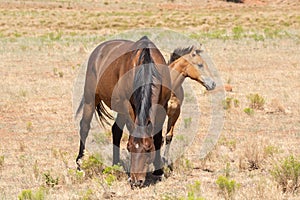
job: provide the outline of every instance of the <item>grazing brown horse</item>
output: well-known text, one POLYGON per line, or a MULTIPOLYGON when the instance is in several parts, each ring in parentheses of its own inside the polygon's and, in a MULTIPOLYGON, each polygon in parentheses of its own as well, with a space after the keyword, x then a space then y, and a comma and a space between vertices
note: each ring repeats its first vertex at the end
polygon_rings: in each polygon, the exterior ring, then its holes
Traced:
POLYGON ((169 159, 169 150, 170 146, 173 136, 174 127, 177 120, 180 114, 181 107, 184 97, 184 92, 182 86, 182 84, 186 77, 188 77, 198 82, 202 85, 208 90, 213 90, 216 86, 216 84, 211 77, 211 74, 205 61, 201 56, 202 50, 196 48, 192 46, 187 48, 179 48, 174 50, 170 57, 169 63, 169 67, 171 76, 171 85, 172 91, 170 100, 168 102, 168 108, 167 112, 168 118, 167 130, 166 139, 166 146, 164 154, 164 158, 166 163, 171 167, 171 163, 169 159))
POLYGON ((80 146, 78 156, 76 162, 80 171, 80 160, 84 154, 86 140, 90 127, 90 123, 96 110, 102 124, 107 122, 106 118, 113 119, 104 106, 104 104, 118 113, 112 128, 113 146, 113 164, 118 164, 120 161, 120 142, 125 124, 130 133, 127 148, 131 156, 130 181, 132 186, 142 186, 145 180, 148 164, 153 163, 155 167, 154 174, 159 176, 163 174, 162 167, 162 162, 160 151, 162 140, 162 128, 166 115, 167 103, 170 97, 170 76, 169 71, 163 56, 157 47, 145 36, 136 42, 125 40, 111 40, 103 43, 96 47, 89 57, 86 75, 83 98, 78 109, 77 114, 83 109, 82 118, 80 122, 80 146))

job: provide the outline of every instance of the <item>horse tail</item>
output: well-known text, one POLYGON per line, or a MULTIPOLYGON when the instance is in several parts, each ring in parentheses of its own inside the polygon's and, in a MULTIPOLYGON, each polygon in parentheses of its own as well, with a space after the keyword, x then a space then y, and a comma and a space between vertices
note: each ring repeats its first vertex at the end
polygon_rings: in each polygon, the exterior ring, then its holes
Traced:
POLYGON ((96 107, 96 111, 97 111, 96 113, 97 119, 99 123, 103 127, 106 125, 104 124, 111 125, 107 119, 107 118, 111 120, 112 120, 115 118, 106 110, 102 101, 100 101, 100 102, 96 107))
MULTIPOLYGON (((107 119, 113 120, 114 118, 105 108, 102 101, 95 107, 96 113, 96 117, 99 124, 103 127, 106 125, 104 124, 110 125, 109 121, 107 119)), ((81 100, 77 110, 75 114, 75 118, 77 118, 77 117, 83 108, 84 102, 84 95, 81 100)))
POLYGON ((138 121, 138 126, 145 126, 146 121, 150 116, 150 109, 152 105, 152 95, 153 91, 151 90, 155 87, 154 82, 154 78, 161 80, 160 76, 150 52, 150 41, 147 37, 143 37, 140 41, 141 42, 140 46, 141 51, 138 60, 138 68, 136 71, 134 78, 134 91, 133 96, 135 107, 135 111, 138 121))

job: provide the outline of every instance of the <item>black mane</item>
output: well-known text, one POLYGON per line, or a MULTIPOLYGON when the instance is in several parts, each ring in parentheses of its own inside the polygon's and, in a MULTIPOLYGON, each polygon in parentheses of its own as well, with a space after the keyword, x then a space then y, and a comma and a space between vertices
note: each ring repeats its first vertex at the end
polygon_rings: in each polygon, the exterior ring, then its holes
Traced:
POLYGON ((173 52, 172 54, 171 52, 169 63, 167 64, 169 64, 180 58, 180 57, 190 53, 194 47, 192 46, 185 48, 176 48, 173 52))
POLYGON ((147 122, 146 120, 150 117, 150 109, 152 106, 152 95, 153 91, 152 91, 154 84, 154 78, 161 81, 161 78, 154 61, 151 55, 151 50, 154 46, 152 42, 146 37, 142 37, 136 44, 138 48, 137 50, 141 50, 138 60, 138 67, 135 74, 134 81, 134 91, 133 95, 135 110, 137 116, 138 122, 137 122, 139 126, 145 126, 147 122))

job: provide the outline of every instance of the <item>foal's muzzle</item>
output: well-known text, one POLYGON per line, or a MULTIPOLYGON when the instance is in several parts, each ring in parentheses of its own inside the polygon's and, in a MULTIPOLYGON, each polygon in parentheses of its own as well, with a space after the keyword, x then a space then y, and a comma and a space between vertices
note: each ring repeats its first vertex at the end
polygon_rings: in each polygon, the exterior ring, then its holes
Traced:
POLYGON ((206 77, 205 76, 203 84, 207 90, 211 90, 215 89, 216 85, 216 84, 213 79, 206 77))

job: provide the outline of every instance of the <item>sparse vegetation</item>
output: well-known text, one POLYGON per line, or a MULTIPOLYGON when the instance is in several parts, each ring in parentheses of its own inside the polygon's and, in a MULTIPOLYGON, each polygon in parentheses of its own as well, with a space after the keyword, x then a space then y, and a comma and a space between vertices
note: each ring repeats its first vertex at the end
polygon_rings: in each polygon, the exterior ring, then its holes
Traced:
POLYGON ((69 169, 68 171, 68 175, 70 179, 72 182, 73 183, 82 183, 84 180, 84 173, 83 171, 79 171, 74 169, 69 169))
POLYGON ((95 175, 101 175, 104 168, 103 163, 101 160, 101 156, 99 155, 91 155, 87 157, 89 158, 84 159, 82 164, 81 167, 84 172, 86 177, 92 178, 95 175))
MULTIPOLYGON (((233 199, 297 199, 299 195, 299 187, 294 190, 292 178, 287 178, 286 192, 282 193, 284 187, 276 177, 283 176, 283 169, 284 158, 290 155, 299 155, 299 113, 297 98, 299 59, 298 53, 300 42, 300 4, 295 1, 248 0, 243 4, 227 3, 219 0, 201 1, 138 1, 102 1, 98 3, 71 0, 55 1, 2 1, 0 13, 0 40, 1 74, 3 78, 0 89, 0 128, 1 132, 0 147, 0 199, 44 199, 36 197, 40 186, 45 186, 43 193, 46 199, 156 199, 181 200, 202 198, 213 199, 224 199, 224 194, 216 182, 219 175, 223 175, 229 182, 233 180, 243 185, 234 191, 233 199), (170 154, 174 164, 174 170, 160 182, 152 182, 152 175, 147 173, 147 183, 144 188, 131 190, 125 173, 119 180, 118 175, 113 172, 105 172, 106 168, 94 148, 87 144, 87 149, 98 161, 89 161, 89 153, 85 156, 83 162, 87 170, 77 172, 75 160, 78 152, 78 135, 73 123, 72 104, 73 84, 83 63, 97 44, 114 36, 121 31, 146 27, 160 27, 172 30, 185 35, 204 45, 203 48, 212 59, 219 75, 235 89, 226 93, 227 97, 232 98, 223 118, 224 122, 220 139, 215 149, 207 155, 204 165, 198 158, 198 153, 209 128, 215 133, 213 105, 214 95, 222 88, 217 84, 216 90, 202 93, 205 89, 194 81, 191 87, 202 90, 185 95, 185 102, 197 102, 201 110, 201 114, 181 115, 182 126, 175 128, 174 143, 187 144, 192 130, 199 129, 193 143, 187 147, 184 156, 180 161, 174 158, 174 148, 179 149, 177 145, 171 145, 170 154), (251 108, 247 94, 257 92, 265 101, 263 108, 251 108), (47 186, 44 174, 49 169, 54 183, 58 177, 58 186, 47 186), (189 129, 181 130, 175 129, 184 127, 184 118, 192 117, 189 129), (283 105, 283 109, 271 104, 271 99, 276 99, 283 105), (246 148, 248 144, 254 143, 261 139, 265 142, 246 148)), ((162 51, 167 60, 173 46, 184 47, 180 41, 167 35, 167 40, 161 41, 159 33, 153 28, 153 32, 144 32, 162 51)), ((111 154, 111 137, 106 137, 106 130, 95 130, 104 134, 103 143, 98 143, 100 148, 111 154)), ((121 157, 128 157, 126 146, 129 131, 125 128, 121 144, 121 157)), ((101 141, 90 132, 88 142, 101 141)), ((294 156, 294 161, 299 161, 298 157, 294 156)))
POLYGON ((33 131, 32 130, 33 123, 30 121, 26 123, 26 130, 29 132, 33 131))
POLYGON ((280 163, 276 164, 271 172, 271 173, 275 180, 282 189, 283 192, 295 192, 300 186, 300 159, 293 156, 290 156, 286 158, 280 163))
POLYGON ((204 200, 203 196, 202 198, 201 195, 202 197, 201 186, 200 188, 201 184, 200 181, 195 181, 195 183, 193 184, 188 185, 188 192, 187 199, 190 200, 204 200))
POLYGON ((244 112, 249 115, 250 115, 250 116, 254 114, 254 110, 251 108, 248 107, 244 109, 244 112))
POLYGON ((265 102, 265 99, 260 95, 256 93, 255 94, 251 94, 247 96, 247 97, 250 102, 249 107, 253 109, 263 110, 265 102))
POLYGON ((0 170, 4 165, 4 156, 2 156, 4 155, 0 156, 0 170))
POLYGON ((103 173, 105 182, 110 186, 111 186, 114 181, 119 180, 120 180, 122 176, 123 176, 125 172, 123 170, 121 166, 117 165, 112 165, 114 166, 109 166, 105 168, 104 169, 102 173, 103 173))
POLYGON ((44 200, 46 196, 46 189, 42 187, 41 187, 35 192, 30 189, 26 189, 21 191, 21 192, 18 196, 18 200, 44 200))
POLYGON ((50 187, 54 187, 54 186, 58 185, 59 178, 58 177, 54 178, 50 173, 50 171, 47 171, 47 172, 43 174, 45 181, 46 186, 50 187))
POLYGON ((192 118, 190 116, 189 118, 185 118, 184 121, 184 128, 189 128, 192 122, 192 118))
POLYGON ((225 101, 224 99, 223 102, 223 108, 226 110, 228 110, 232 108, 232 103, 235 108, 239 107, 240 102, 239 101, 238 99, 231 97, 226 97, 225 101))
POLYGON ((231 180, 224 176, 219 176, 216 182, 221 192, 221 193, 226 200, 228 200, 233 199, 235 194, 237 190, 240 186, 240 184, 236 183, 236 181, 235 180, 231 180))

